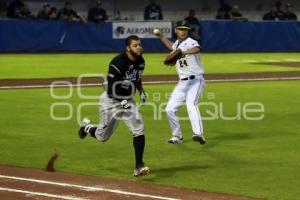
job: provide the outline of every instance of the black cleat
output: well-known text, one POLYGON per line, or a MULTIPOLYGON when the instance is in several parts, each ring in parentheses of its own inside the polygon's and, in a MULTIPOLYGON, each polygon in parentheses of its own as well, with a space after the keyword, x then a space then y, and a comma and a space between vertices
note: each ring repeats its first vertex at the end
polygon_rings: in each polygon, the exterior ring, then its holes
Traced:
POLYGON ((192 137, 194 141, 199 142, 201 144, 205 144, 206 142, 206 140, 203 134, 199 135, 200 134, 194 134, 192 137))
POLYGON ((91 122, 88 118, 84 118, 81 124, 81 126, 78 133, 80 138, 83 139, 89 134, 85 132, 85 127, 91 123, 91 122))
POLYGON ((85 131, 84 132, 85 127, 80 127, 79 132, 78 133, 80 138, 83 139, 88 135, 85 131))

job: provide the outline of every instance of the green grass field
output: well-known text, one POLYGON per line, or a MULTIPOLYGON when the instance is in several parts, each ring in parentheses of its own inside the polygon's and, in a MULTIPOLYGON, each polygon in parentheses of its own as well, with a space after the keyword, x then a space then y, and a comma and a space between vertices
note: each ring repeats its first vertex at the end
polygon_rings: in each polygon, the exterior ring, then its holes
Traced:
MULTIPOLYGON (((76 77, 83 73, 88 74, 93 74, 106 73, 109 62, 115 54, 0 54, 0 79, 37 78, 70 77, 76 77)), ((296 68, 275 66, 265 65, 249 64, 249 62, 263 62, 272 60, 283 61, 288 61, 295 60, 299 62, 300 53, 274 53, 228 54, 210 54, 204 53, 201 57, 207 73, 226 73, 249 72, 282 71, 299 71, 300 68, 296 68)), ((164 67, 162 63, 166 55, 167 54, 155 54, 145 53, 146 67, 145 74, 176 74, 175 68, 164 67)))
MULTIPOLYGON (((242 116, 242 120, 229 120, 217 119, 204 121, 205 131, 208 141, 206 145, 202 146, 191 140, 191 130, 189 121, 182 121, 185 141, 182 145, 175 146, 165 143, 170 136, 170 132, 164 112, 161 120, 153 120, 153 111, 150 106, 142 106, 141 110, 146 126, 146 139, 145 160, 152 170, 151 175, 139 179, 139 181, 218 192, 264 198, 272 200, 296 200, 300 195, 299 189, 300 181, 300 161, 299 157, 300 127, 299 121, 300 109, 299 81, 279 81, 277 82, 259 82, 207 84, 201 102, 216 103, 226 117, 235 116, 238 112, 237 104, 244 105, 248 102, 261 102, 265 108, 264 119, 259 121, 248 121, 242 116), (224 109, 220 108, 221 102, 224 109)), ((5 164, 38 168, 44 168, 49 156, 55 151, 59 152, 60 156, 57 162, 56 170, 60 171, 97 176, 105 176, 130 180, 137 180, 132 177, 133 161, 133 149, 130 135, 125 125, 121 123, 112 139, 104 144, 98 142, 91 138, 80 140, 77 135, 78 126, 76 117, 79 113, 77 109, 80 103, 93 103, 97 104, 98 100, 80 99, 75 90, 71 99, 57 100, 51 98, 49 89, 27 89, 25 90, 0 90, 0 104, 1 140, 0 163, 5 164), (60 121, 54 121, 50 116, 50 106, 57 101, 70 104, 74 112, 70 120, 60 121)), ((149 101, 158 105, 168 100, 163 96, 172 90, 175 85, 164 85, 160 86, 145 86, 146 90, 150 95, 149 101), (160 93, 163 97, 157 102, 152 93, 160 93)), ((96 105, 83 107, 82 116, 89 116, 94 122, 98 120, 98 109, 96 105)), ((84 88, 82 93, 96 96, 103 91, 98 88, 84 88)), ((67 107, 58 107, 54 110, 55 116, 65 116, 69 115, 67 107)), ((204 105, 200 107, 203 116, 207 118, 212 110, 212 106, 204 105)), ((55 89, 56 94, 64 95, 68 93, 67 89, 55 89)), ((186 116, 186 111, 184 107, 180 111, 180 116, 186 116)))

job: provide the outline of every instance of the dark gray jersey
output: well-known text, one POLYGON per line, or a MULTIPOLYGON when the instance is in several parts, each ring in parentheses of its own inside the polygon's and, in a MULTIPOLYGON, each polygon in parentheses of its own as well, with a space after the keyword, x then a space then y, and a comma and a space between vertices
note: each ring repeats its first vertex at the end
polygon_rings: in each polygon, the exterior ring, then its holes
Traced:
POLYGON ((142 90, 141 76, 143 72, 145 66, 145 62, 142 56, 138 57, 138 59, 134 62, 130 60, 125 52, 114 57, 109 65, 109 68, 107 78, 107 86, 106 90, 109 97, 119 100, 128 99, 132 99, 137 89, 142 90))

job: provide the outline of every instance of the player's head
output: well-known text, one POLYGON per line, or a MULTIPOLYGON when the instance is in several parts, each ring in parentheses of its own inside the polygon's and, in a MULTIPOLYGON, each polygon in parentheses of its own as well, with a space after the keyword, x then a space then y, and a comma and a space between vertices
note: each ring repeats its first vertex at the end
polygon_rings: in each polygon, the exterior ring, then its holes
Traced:
POLYGON ((97 0, 96 3, 96 7, 100 8, 102 6, 102 2, 99 0, 97 0))
POLYGON ((195 10, 191 9, 189 11, 189 17, 195 17, 195 10))
POLYGON ((134 57, 136 57, 141 56, 143 51, 140 38, 139 37, 135 35, 130 35, 132 36, 127 37, 125 41, 126 48, 126 52, 130 54, 134 57))
POLYGON ((43 9, 45 13, 49 13, 50 11, 50 4, 46 3, 44 4, 43 5, 43 9))
POLYGON ((182 40, 183 40, 188 37, 188 32, 190 28, 187 23, 186 21, 178 21, 176 24, 175 32, 177 37, 177 39, 182 40))
POLYGON ((72 8, 72 2, 70 1, 65 1, 64 8, 68 10, 71 10, 72 8))
POLYGON ((291 12, 293 5, 291 3, 287 3, 286 6, 286 10, 287 12, 291 12))

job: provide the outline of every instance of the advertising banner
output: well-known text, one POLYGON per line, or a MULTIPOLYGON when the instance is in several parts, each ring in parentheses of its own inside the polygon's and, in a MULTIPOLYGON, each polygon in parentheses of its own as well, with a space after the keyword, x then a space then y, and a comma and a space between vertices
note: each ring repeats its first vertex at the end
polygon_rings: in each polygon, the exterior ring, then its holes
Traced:
POLYGON ((136 35, 141 38, 157 38, 152 32, 154 28, 159 28, 164 35, 165 36, 169 38, 172 36, 172 23, 167 21, 149 22, 145 21, 147 22, 113 22, 112 30, 113 38, 114 39, 123 39, 131 35, 136 35))

